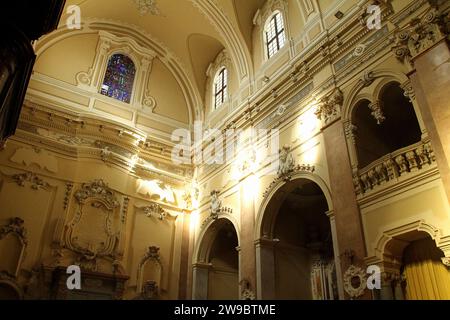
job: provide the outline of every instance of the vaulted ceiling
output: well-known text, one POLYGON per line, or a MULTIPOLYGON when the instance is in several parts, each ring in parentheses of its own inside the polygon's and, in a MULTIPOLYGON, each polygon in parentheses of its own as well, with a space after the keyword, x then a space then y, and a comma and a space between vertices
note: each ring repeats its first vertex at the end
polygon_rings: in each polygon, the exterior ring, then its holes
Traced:
MULTIPOLYGON (((76 5, 80 7, 82 20, 86 18, 95 19, 105 19, 134 26, 139 29, 144 30, 154 39, 161 43, 173 53, 196 85, 199 96, 203 97, 205 92, 206 73, 209 63, 213 61, 217 54, 225 48, 229 52, 240 80, 252 74, 251 65, 253 15, 267 0, 156 0, 156 5, 159 11, 156 15, 150 13, 142 14, 134 0, 68 0, 65 6, 76 5)), ((62 17, 61 23, 65 23, 67 15, 62 17)))

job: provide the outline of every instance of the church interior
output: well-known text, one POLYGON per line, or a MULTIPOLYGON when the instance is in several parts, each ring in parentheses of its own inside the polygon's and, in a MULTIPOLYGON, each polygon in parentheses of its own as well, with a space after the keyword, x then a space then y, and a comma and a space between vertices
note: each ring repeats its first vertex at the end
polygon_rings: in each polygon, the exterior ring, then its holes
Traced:
POLYGON ((52 0, 34 1, 16 0, 7 11, 1 3, 2 29, 0 55, 0 300, 450 300, 450 0, 52 0), (81 270, 79 289, 68 286, 73 265, 81 270))

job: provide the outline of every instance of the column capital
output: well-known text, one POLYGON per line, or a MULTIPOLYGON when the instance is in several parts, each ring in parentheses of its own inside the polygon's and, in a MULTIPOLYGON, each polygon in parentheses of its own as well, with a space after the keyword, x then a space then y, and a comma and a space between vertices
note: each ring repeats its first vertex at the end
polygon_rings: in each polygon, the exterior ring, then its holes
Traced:
POLYGON ((404 92, 404 96, 408 98, 410 98, 409 99, 411 103, 415 100, 415 93, 414 89, 410 80, 409 79, 399 86, 401 87, 401 88, 404 92))
POLYGON ((398 32, 395 36, 395 45, 392 50, 399 61, 410 63, 412 67, 415 58, 442 41, 446 41, 446 37, 448 33, 448 29, 447 25, 449 18, 448 14, 441 13, 435 8, 431 8, 416 19, 412 20, 406 27, 398 32))

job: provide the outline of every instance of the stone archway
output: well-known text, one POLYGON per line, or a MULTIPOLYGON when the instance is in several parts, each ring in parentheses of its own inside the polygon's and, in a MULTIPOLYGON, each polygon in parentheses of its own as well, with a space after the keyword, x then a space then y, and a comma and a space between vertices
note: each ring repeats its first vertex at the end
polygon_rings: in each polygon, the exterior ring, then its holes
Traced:
POLYGON ((196 255, 197 261, 193 266, 193 300, 233 300, 239 298, 239 257, 238 248, 239 242, 236 228, 231 221, 225 218, 221 218, 212 222, 207 228, 201 239, 196 255))
POLYGON ((384 232, 379 239, 375 251, 378 256, 368 258, 367 262, 379 265, 383 273, 381 289, 375 298, 385 300, 402 300, 406 299, 415 300, 442 299, 446 300, 450 298, 450 274, 448 252, 445 239, 441 238, 439 229, 421 220, 420 220, 384 232))
POLYGON ((340 276, 340 266, 334 219, 330 195, 323 181, 303 176, 299 176, 292 180, 281 184, 268 195, 259 217, 256 243, 258 295, 258 299, 338 299, 343 296, 342 283, 340 276))

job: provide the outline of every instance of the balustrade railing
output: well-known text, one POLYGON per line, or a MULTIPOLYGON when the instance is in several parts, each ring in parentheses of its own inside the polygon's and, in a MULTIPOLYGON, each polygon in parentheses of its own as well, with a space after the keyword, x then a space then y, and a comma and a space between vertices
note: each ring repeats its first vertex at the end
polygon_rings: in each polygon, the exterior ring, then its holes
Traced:
POLYGON ((401 177, 421 170, 433 164, 436 160, 430 141, 423 141, 395 151, 382 157, 359 171, 353 176, 354 184, 357 195, 362 195, 373 190, 382 185, 401 177))

